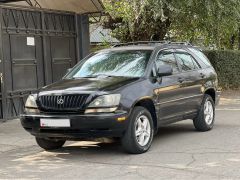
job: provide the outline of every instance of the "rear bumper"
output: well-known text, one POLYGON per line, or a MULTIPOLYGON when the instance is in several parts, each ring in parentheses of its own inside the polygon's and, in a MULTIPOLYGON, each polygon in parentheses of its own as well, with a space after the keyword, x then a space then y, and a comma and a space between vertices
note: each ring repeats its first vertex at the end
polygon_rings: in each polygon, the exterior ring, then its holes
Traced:
POLYGON ((121 121, 116 120, 121 117, 127 117, 127 112, 120 112, 118 113, 113 113, 97 115, 21 115, 21 123, 24 129, 33 135, 38 137, 53 138, 74 139, 90 138, 105 137, 121 137, 126 129, 129 120, 121 121), (70 127, 61 128, 45 127, 40 127, 40 118, 61 119, 70 119, 70 127))

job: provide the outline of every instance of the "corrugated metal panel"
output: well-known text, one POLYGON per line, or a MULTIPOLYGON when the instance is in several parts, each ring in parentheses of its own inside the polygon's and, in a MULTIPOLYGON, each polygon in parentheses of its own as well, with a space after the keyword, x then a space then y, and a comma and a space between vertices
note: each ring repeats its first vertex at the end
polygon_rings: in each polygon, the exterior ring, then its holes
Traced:
MULTIPOLYGON (((70 11, 78 13, 85 13, 98 12, 102 12, 104 9, 104 7, 101 1, 99 0, 36 0, 41 7, 41 8, 45 8, 49 9, 66 11, 70 11)), ((0 0, 0 2, 5 2, 3 3, 18 5, 29 6, 29 4, 25 1, 4 0, 3 0, 0 0)), ((35 0, 29 0, 33 3, 33 5, 35 0)))

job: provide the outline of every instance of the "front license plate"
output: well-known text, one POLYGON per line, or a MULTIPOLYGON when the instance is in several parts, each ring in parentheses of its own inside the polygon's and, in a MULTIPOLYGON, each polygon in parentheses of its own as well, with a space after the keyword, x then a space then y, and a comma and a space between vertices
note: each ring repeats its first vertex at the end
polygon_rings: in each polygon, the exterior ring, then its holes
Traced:
POLYGON ((70 127, 70 120, 68 119, 40 119, 40 126, 43 127, 70 127))

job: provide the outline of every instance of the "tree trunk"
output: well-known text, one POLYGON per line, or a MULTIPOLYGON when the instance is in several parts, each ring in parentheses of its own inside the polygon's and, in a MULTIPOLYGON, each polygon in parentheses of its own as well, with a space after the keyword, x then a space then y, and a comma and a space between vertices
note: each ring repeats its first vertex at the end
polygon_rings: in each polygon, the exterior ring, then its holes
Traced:
POLYGON ((234 47, 235 39, 235 35, 232 35, 230 41, 230 49, 232 49, 233 51, 234 47))
POLYGON ((238 30, 238 50, 240 50, 240 27, 238 30))

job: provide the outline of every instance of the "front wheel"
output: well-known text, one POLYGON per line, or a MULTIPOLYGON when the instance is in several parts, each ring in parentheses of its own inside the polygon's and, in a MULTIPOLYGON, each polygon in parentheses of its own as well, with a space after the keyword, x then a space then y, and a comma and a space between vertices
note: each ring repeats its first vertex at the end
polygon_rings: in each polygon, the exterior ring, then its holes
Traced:
POLYGON ((205 94, 199 111, 197 116, 193 121, 194 125, 196 129, 196 130, 204 132, 204 131, 208 131, 212 129, 214 125, 215 117, 215 105, 213 100, 212 97, 206 94, 205 94))
POLYGON ((150 112, 146 109, 142 107, 135 107, 129 119, 130 121, 127 129, 124 135, 121 140, 122 142, 123 148, 129 153, 136 154, 140 154, 146 152, 150 147, 152 142, 153 136, 154 131, 152 118, 150 112))
POLYGON ((53 150, 61 148, 65 143, 65 140, 51 140, 42 138, 36 137, 36 141, 38 145, 42 148, 46 150, 53 150))

